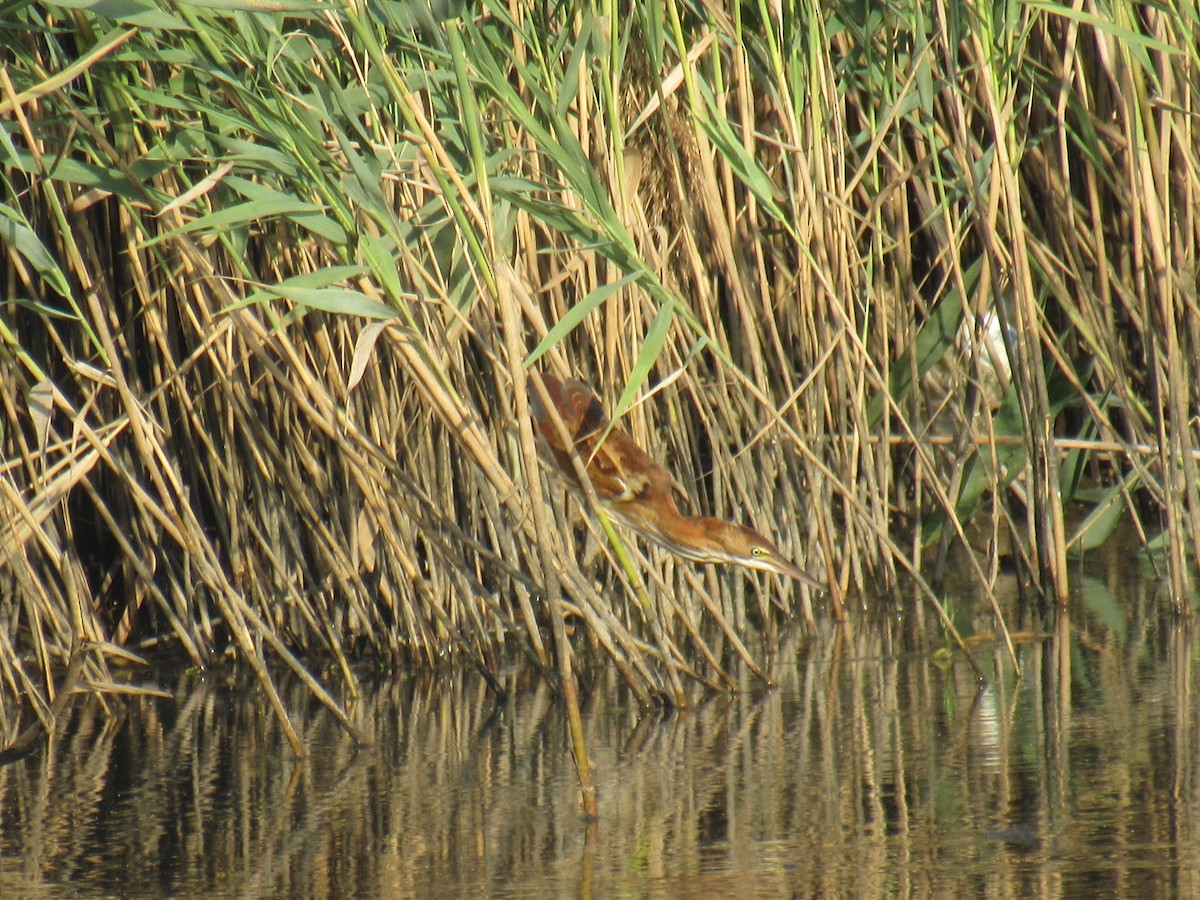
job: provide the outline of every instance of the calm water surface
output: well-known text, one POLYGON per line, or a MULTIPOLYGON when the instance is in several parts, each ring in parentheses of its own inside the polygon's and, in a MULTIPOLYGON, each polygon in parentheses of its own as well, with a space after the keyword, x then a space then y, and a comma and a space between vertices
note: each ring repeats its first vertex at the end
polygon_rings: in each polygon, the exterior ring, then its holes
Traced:
POLYGON ((539 679, 515 669, 503 677, 512 697, 500 706, 475 675, 389 678, 367 686, 351 710, 376 743, 358 751, 298 686, 286 695, 309 757, 295 762, 266 705, 252 688, 196 675, 155 682, 175 699, 76 700, 52 742, 32 757, 0 769, 0 897, 710 897, 921 896, 1043 897, 1200 895, 1200 768, 1194 636, 1117 555, 1104 578, 1080 578, 1070 613, 1042 621, 1022 612, 1014 597, 1003 597, 1023 675, 1019 679, 972 597, 949 600, 990 682, 983 689, 963 657, 935 654, 944 643, 930 610, 889 601, 883 615, 858 613, 850 630, 823 623, 815 636, 788 636, 770 656, 774 690, 746 676, 740 693, 700 698, 692 710, 668 715, 642 711, 605 672, 593 673, 585 715, 602 816, 592 828, 583 823, 561 710, 539 679))

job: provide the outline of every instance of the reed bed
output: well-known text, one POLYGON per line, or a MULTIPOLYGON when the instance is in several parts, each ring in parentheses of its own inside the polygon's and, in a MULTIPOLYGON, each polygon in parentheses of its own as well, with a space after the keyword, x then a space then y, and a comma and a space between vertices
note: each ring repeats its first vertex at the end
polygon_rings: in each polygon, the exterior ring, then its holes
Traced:
POLYGON ((734 660, 755 664, 738 635, 872 603, 935 604, 948 549, 962 544, 986 599, 1003 559, 1015 560, 1035 601, 1065 600, 1072 556, 1100 545, 1117 520, 1133 519, 1179 613, 1190 612, 1200 514, 1200 320, 1196 292, 1200 171, 1198 23, 1194 8, 1025 3, 966 8, 899 2, 868 11, 855 4, 479 4, 452 10, 391 3, 338 7, 302 0, 162 4, 114 0, 20 7, 4 18, 0 91, 3 269, 0 468, 0 733, 10 738, 34 716, 48 727, 65 679, 104 694, 131 690, 112 670, 164 644, 203 667, 228 654, 251 666, 284 726, 289 719, 270 672, 283 663, 355 734, 336 696, 354 696, 360 663, 434 665, 453 657, 493 674, 501 651, 516 648, 562 683, 611 666, 642 702, 686 703, 696 691, 731 686, 734 660), (539 467, 524 407, 530 368, 589 380, 635 438, 668 464, 702 511, 751 523, 831 586, 828 599, 768 578, 681 563, 627 539, 630 567, 614 566, 612 541, 539 467))

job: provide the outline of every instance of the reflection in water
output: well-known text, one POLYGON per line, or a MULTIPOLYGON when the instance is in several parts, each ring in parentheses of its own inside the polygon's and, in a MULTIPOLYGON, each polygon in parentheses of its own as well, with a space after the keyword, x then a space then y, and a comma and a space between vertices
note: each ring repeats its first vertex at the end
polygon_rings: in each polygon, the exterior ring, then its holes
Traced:
POLYGON ((975 648, 992 679, 981 691, 965 662, 939 668, 929 650, 939 638, 919 613, 839 631, 827 623, 815 637, 782 645, 770 658, 778 688, 767 691, 747 677, 743 693, 710 697, 674 715, 642 714, 612 680, 593 685, 585 713, 602 817, 592 831, 582 821, 561 711, 538 678, 514 671, 505 678, 513 699, 499 708, 477 677, 396 677, 367 690, 352 712, 375 746, 357 752, 329 715, 297 687, 287 698, 309 758, 296 763, 265 704, 253 690, 184 677, 174 687, 176 700, 75 701, 52 743, 31 758, 0 769, 0 896, 347 897, 679 897, 1196 895, 1200 888, 1200 741, 1194 717, 1192 638, 1144 593, 1088 582, 1070 613, 1045 626, 1011 612, 1026 632, 1018 646, 1024 678, 1014 678, 1000 646, 981 639, 975 648))

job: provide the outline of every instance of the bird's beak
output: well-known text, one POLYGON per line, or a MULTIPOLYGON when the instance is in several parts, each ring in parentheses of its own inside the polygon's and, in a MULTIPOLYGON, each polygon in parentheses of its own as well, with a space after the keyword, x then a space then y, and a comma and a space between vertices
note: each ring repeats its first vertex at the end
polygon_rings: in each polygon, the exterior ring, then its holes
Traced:
POLYGON ((819 590, 825 590, 826 586, 802 569, 789 561, 779 558, 772 560, 774 569, 778 572, 801 582, 809 586, 819 590))

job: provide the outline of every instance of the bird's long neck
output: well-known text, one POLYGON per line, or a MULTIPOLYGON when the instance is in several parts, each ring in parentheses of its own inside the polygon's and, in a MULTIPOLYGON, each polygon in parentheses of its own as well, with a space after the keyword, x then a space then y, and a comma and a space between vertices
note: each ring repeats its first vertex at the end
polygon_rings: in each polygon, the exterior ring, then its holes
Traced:
POLYGON ((675 553, 699 560, 710 559, 712 552, 722 549, 713 536, 726 524, 722 520, 709 517, 684 515, 679 512, 673 499, 667 496, 660 505, 641 505, 623 510, 624 504, 615 504, 611 507, 618 517, 625 519, 633 528, 675 553))

